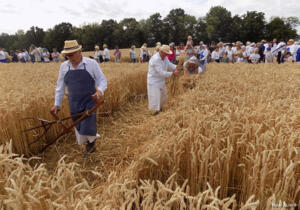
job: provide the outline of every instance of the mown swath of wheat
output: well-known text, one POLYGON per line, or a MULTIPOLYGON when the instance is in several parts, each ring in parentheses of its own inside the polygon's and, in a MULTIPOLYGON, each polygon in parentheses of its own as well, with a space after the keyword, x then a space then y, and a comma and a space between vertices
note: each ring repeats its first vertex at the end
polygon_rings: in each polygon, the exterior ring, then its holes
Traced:
MULTIPOLYGON (((24 110, 27 115, 37 114, 48 119, 48 109, 52 105, 58 66, 54 64, 46 65, 17 65, 4 65, 0 67, 1 84, 5 84, 1 96, 1 112, 5 118, 1 118, 1 142, 7 142, 0 146, 0 208, 11 209, 98 209, 255 209, 272 209, 273 204, 291 204, 300 205, 300 113, 300 64, 269 65, 223 64, 208 65, 207 73, 193 77, 196 85, 193 89, 186 89, 179 84, 179 91, 171 98, 163 113, 150 118, 147 109, 136 113, 127 113, 128 120, 136 117, 142 119, 140 123, 119 135, 120 143, 124 148, 120 153, 129 162, 120 168, 114 168, 108 176, 95 169, 92 173, 95 180, 104 180, 99 186, 84 177, 86 170, 74 162, 66 162, 64 157, 58 162, 53 174, 48 171, 46 165, 38 165, 33 168, 32 160, 13 155, 13 151, 26 153, 26 142, 19 132, 20 128, 28 125, 18 125, 15 119, 24 115, 24 110), (44 81, 37 80, 43 75, 44 81)), ((147 65, 119 64, 106 64, 102 66, 111 87, 107 93, 106 106, 100 112, 111 113, 137 100, 143 101, 146 93, 146 79, 147 65)), ((120 148, 111 148, 111 159, 117 158, 112 155, 120 148)), ((68 115, 66 103, 63 114, 68 115)), ((171 80, 167 85, 171 91, 171 80)))

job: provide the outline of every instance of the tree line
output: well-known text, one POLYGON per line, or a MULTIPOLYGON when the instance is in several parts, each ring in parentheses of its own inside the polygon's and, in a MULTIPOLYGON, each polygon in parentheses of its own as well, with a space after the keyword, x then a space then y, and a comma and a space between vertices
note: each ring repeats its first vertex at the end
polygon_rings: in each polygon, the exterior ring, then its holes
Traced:
POLYGON ((185 42, 188 35, 193 37, 194 42, 204 41, 206 43, 213 41, 231 42, 240 41, 244 42, 249 41, 256 42, 264 39, 271 40, 274 38, 286 40, 291 38, 295 39, 299 38, 296 28, 300 23, 298 17, 273 17, 267 22, 264 12, 248 11, 242 15, 233 15, 225 8, 220 6, 210 7, 209 11, 205 16, 197 18, 188 14, 181 8, 171 10, 167 16, 163 18, 158 12, 152 15, 147 19, 137 20, 134 18, 125 18, 118 22, 112 19, 104 20, 100 23, 92 23, 77 27, 74 26, 70 23, 63 22, 46 31, 36 26, 32 26, 28 31, 18 30, 15 34, 11 35, 3 32, 0 36, 0 47, 10 50, 27 48, 32 44, 50 49, 55 48, 61 51, 64 44, 64 40, 77 39, 85 51, 90 51, 94 49, 95 44, 101 45, 105 43, 111 48, 118 46, 121 48, 128 48, 132 45, 139 47, 145 42, 150 46, 154 46, 156 42, 167 43, 174 42, 178 44, 181 42, 185 42))

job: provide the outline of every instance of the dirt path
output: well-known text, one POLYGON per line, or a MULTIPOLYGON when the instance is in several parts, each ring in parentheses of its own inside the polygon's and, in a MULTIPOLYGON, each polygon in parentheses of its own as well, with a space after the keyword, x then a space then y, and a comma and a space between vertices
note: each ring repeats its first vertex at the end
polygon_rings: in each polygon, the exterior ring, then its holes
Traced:
POLYGON ((83 157, 84 146, 77 145, 74 134, 72 134, 58 143, 53 145, 43 154, 41 162, 45 163, 49 171, 55 170, 58 160, 66 154, 66 162, 75 162, 79 164, 86 173, 86 177, 88 181, 94 184, 99 184, 104 182, 110 173, 111 171, 122 168, 127 167, 135 154, 130 152, 139 147, 143 142, 132 142, 130 137, 139 125, 143 124, 152 117, 147 108, 147 100, 143 100, 138 102, 134 102, 129 104, 121 110, 107 117, 102 117, 98 118, 98 131, 101 135, 101 138, 96 141, 97 153, 90 154, 86 157, 83 157), (102 180, 97 180, 98 183, 94 183, 94 177, 92 171, 102 174, 102 180))
POLYGON ((119 111, 109 116, 103 117, 98 117, 98 132, 102 137, 96 141, 97 153, 89 154, 88 157, 83 157, 84 146, 77 145, 74 134, 73 133, 59 142, 53 145, 44 153, 40 162, 45 164, 49 171, 54 171, 58 160, 66 154, 65 161, 68 162, 77 162, 86 174, 86 178, 91 184, 96 185, 103 184, 112 171, 121 171, 129 166, 137 152, 139 147, 145 144, 149 139, 145 133, 151 129, 149 121, 150 122, 155 119, 159 119, 161 115, 165 115, 172 106, 174 106, 177 97, 171 97, 169 93, 168 104, 164 107, 164 111, 160 114, 156 116, 152 116, 148 109, 148 103, 147 99, 141 99, 137 101, 129 103, 119 111), (94 172, 101 174, 101 180, 99 177, 95 178, 94 172), (131 137, 135 135, 135 139, 131 137))

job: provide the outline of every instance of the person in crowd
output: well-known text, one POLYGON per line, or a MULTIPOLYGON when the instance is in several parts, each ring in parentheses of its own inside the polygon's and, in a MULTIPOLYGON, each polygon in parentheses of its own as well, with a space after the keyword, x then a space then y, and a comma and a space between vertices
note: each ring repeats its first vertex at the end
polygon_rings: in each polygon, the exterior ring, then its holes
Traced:
POLYGON ((176 61, 175 64, 178 64, 181 53, 180 55, 180 46, 176 46, 175 53, 175 57, 176 61))
POLYGON ((25 49, 24 49, 21 51, 25 54, 24 55, 25 62, 29 62, 30 61, 30 57, 28 51, 25 49))
POLYGON ((114 53, 113 53, 115 57, 115 61, 116 63, 120 63, 121 57, 121 51, 120 51, 118 46, 116 46, 115 49, 114 53))
POLYGON ((245 61, 243 55, 243 54, 240 50, 239 52, 236 56, 237 58, 236 59, 236 63, 244 63, 245 61))
POLYGON ((14 63, 19 62, 17 54, 17 51, 12 50, 11 49, 10 54, 12 57, 12 62, 14 63))
POLYGON ((149 110, 153 111, 152 112, 152 115, 157 115, 161 111, 163 106, 167 101, 167 92, 165 82, 165 78, 170 77, 173 75, 177 77, 179 73, 176 71, 176 65, 172 64, 167 58, 167 54, 168 55, 172 53, 169 46, 167 45, 161 45, 159 53, 155 54, 150 60, 148 69, 147 82, 147 86, 149 106, 149 110), (167 71, 168 69, 173 70, 173 72, 169 72, 167 71))
POLYGON ((32 45, 32 49, 30 53, 30 54, 34 56, 34 62, 41 62, 42 60, 41 59, 41 55, 39 50, 36 46, 32 45))
POLYGON ((2 52, 3 51, 5 55, 6 63, 8 63, 12 62, 12 56, 10 56, 6 50, 7 49, 2 48, 2 52))
POLYGON ((284 56, 284 62, 288 63, 292 63, 293 61, 293 57, 291 53, 292 52, 286 52, 284 56))
POLYGON ((228 53, 226 50, 223 57, 220 61, 220 62, 225 63, 229 63, 230 61, 229 56, 228 58, 228 53))
POLYGON ((256 64, 258 64, 260 60, 259 50, 260 49, 256 48, 254 49, 254 53, 250 55, 250 58, 249 56, 251 63, 256 64))
POLYGON ((215 62, 220 63, 219 48, 220 47, 216 46, 214 51, 212 52, 211 56, 212 62, 215 62))
POLYGON ((110 60, 110 53, 108 48, 106 44, 103 44, 103 50, 104 48, 103 54, 103 58, 104 62, 109 62, 110 60))
MULTIPOLYGON (((51 113, 57 114, 62 104, 62 100, 65 93, 65 87, 68 87, 68 98, 71 115, 72 115, 86 111, 92 108, 97 103, 93 100, 92 96, 96 99, 98 103, 102 103, 104 99, 103 95, 107 87, 107 81, 101 69, 96 61, 87 57, 83 57, 81 52, 82 46, 75 40, 66 40, 64 43, 64 48, 61 54, 65 54, 69 59, 60 65, 59 74, 55 94, 55 100, 54 105, 51 109, 51 113)), ((77 142, 79 145, 86 144, 84 154, 92 153, 96 151, 95 140, 101 136, 97 133, 96 110, 86 118, 76 125, 74 129, 77 142)), ((73 122, 79 118, 79 117, 72 118, 73 122)))
POLYGON ((157 42, 156 45, 155 49, 153 53, 153 55, 159 52, 159 48, 161 47, 161 43, 159 42, 157 42))
POLYGON ((287 51, 291 53, 293 59, 293 63, 294 61, 295 63, 297 54, 298 46, 293 39, 290 39, 288 42, 287 51))
POLYGON ((219 42, 218 45, 219 50, 218 48, 219 57, 219 61, 222 61, 223 56, 224 58, 224 54, 226 50, 226 48, 224 46, 223 42, 219 42))
POLYGON ((188 60, 184 62, 183 67, 184 71, 184 75, 187 76, 193 74, 198 74, 202 73, 202 70, 199 64, 198 59, 194 56, 192 57, 188 60))
POLYGON ((206 70, 206 65, 208 57, 209 52, 208 51, 206 45, 205 46, 203 42, 200 42, 199 45, 199 49, 198 54, 199 52, 198 58, 199 56, 199 62, 200 60, 199 64, 202 70, 202 72, 205 72, 206 70))
POLYGON ((171 52, 173 53, 168 55, 167 56, 167 57, 171 63, 175 64, 176 57, 175 52, 175 43, 173 42, 169 44, 171 52))
POLYGON ((95 45, 94 50, 94 57, 93 57, 96 61, 98 63, 102 63, 103 59, 100 49, 98 45, 95 45))
MULTIPOLYGON (((275 49, 277 48, 277 39, 275 37, 272 42, 274 50, 275 49)), ((272 51, 273 51, 273 50, 272 49, 272 51)))
POLYGON ((300 42, 297 42, 296 44, 298 48, 296 52, 296 62, 300 62, 300 42))
POLYGON ((31 63, 34 63, 35 62, 35 58, 33 54, 32 53, 32 52, 34 49, 35 48, 33 44, 31 44, 29 48, 29 55, 31 63))
POLYGON ((50 62, 50 55, 49 51, 45 48, 43 48, 42 56, 43 58, 43 62, 48 63, 50 62))
POLYGON ((129 50, 130 58, 130 59, 132 63, 136 63, 137 62, 137 58, 136 54, 135 45, 132 45, 130 51, 129 50))
MULTIPOLYGON (((235 53, 232 49, 232 44, 229 44, 228 47, 225 52, 227 52, 227 57, 229 62, 232 63, 234 62, 234 53, 235 53)), ((235 50, 236 52, 236 48, 235 46, 235 50)))
POLYGON ((151 56, 149 51, 147 47, 147 45, 148 44, 144 43, 141 48, 140 51, 140 61, 141 63, 148 62, 150 58, 150 56, 151 56))
POLYGON ((259 62, 264 62, 264 54, 265 48, 264 43, 265 45, 265 40, 262 40, 259 44, 258 48, 259 50, 260 59, 259 62))
POLYGON ((243 57, 243 61, 244 63, 248 63, 249 55, 247 53, 246 46, 242 46, 241 51, 241 53, 243 57))
POLYGON ((273 63, 273 57, 274 57, 271 51, 271 47, 269 47, 268 46, 267 51, 265 55, 265 63, 273 63))
POLYGON ((24 63, 26 63, 25 58, 25 54, 20 50, 16 50, 17 57, 19 62, 24 63))
POLYGON ((186 49, 188 45, 193 46, 193 43, 192 36, 189 35, 187 38, 186 47, 186 49))
POLYGON ((248 55, 250 54, 249 51, 250 51, 251 43, 252 42, 248 41, 246 43, 245 50, 248 55))
POLYGON ((284 61, 284 55, 286 48, 286 44, 283 39, 280 39, 279 45, 278 43, 276 50, 277 52, 277 60, 278 64, 283 63, 284 61))
POLYGON ((196 53, 192 45, 191 44, 187 44, 189 45, 186 45, 185 50, 186 55, 185 60, 187 60, 196 55, 196 53))
POLYGON ((60 59, 60 55, 56 48, 53 48, 53 52, 51 54, 52 59, 55 63, 59 63, 60 59))
POLYGON ((2 48, 0 48, 0 63, 6 63, 6 57, 4 51, 3 52, 2 48))

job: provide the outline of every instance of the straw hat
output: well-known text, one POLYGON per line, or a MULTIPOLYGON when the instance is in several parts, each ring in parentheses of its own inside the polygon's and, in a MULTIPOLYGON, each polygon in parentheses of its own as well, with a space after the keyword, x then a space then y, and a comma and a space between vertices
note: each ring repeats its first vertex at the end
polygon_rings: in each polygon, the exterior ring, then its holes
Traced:
POLYGON ((107 48, 107 45, 105 44, 103 44, 103 48, 107 48))
POLYGON ((294 42, 294 40, 293 39, 289 39, 288 43, 289 42, 294 42))
POLYGON ((194 56, 192 56, 188 61, 188 63, 192 64, 196 64, 197 60, 198 59, 194 56))
POLYGON ((158 42, 157 41, 156 46, 161 46, 161 44, 162 43, 158 42))
POLYGON ((95 45, 95 49, 99 49, 99 46, 97 45, 95 45))
POLYGON ((65 54, 72 53, 78 51, 82 49, 82 46, 78 44, 77 40, 66 40, 64 43, 64 48, 62 52, 60 53, 65 54))
POLYGON ((167 45, 163 45, 160 47, 160 51, 161 51, 167 54, 172 54, 172 51, 171 51, 169 46, 167 45))

